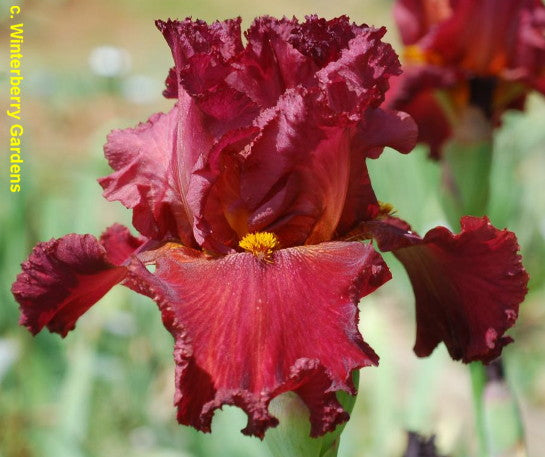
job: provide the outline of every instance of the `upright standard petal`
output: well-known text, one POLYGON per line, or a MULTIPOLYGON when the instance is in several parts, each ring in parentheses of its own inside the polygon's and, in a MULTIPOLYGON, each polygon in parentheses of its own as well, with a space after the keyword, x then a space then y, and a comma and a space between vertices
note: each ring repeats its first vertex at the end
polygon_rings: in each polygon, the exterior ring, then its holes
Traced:
POLYGON ((504 334, 517 320, 519 306, 527 291, 528 276, 522 265, 516 238, 512 232, 495 229, 487 219, 467 216, 461 219, 461 233, 456 235, 441 226, 429 231, 423 239, 411 231, 406 223, 395 217, 363 224, 364 230, 376 239, 380 249, 384 251, 392 251, 406 269, 412 284, 416 300, 417 331, 415 351, 419 357, 428 356, 440 342, 444 342, 452 358, 468 363, 477 360, 488 362, 499 356, 504 346, 513 340, 504 334))
POLYGON ((115 285, 121 282, 127 276, 127 268, 123 264, 127 259, 143 242, 124 231, 122 226, 114 225, 103 234, 100 243, 94 236, 73 234, 38 244, 27 259, 22 265, 22 270, 12 287, 12 293, 20 305, 21 315, 20 323, 28 328, 34 334, 38 333, 45 325, 52 332, 58 333, 63 337, 75 327, 77 319, 110 290, 115 285))
POLYGON ((175 338, 176 383, 177 391, 175 399, 179 422, 209 432, 214 411, 225 404, 238 405, 248 414, 248 423, 243 433, 263 437, 266 428, 277 425, 277 420, 267 411, 271 398, 287 391, 297 392, 310 409, 311 436, 323 434, 349 418, 336 399, 335 391, 342 390, 354 393, 351 377, 352 370, 377 363, 378 357, 363 340, 357 329, 359 299, 374 290, 390 278, 390 273, 380 257, 371 246, 358 243, 335 242, 275 251, 270 259, 264 260, 249 252, 228 255, 219 259, 207 259, 184 248, 168 250, 158 259, 156 273, 152 276, 141 266, 133 265, 132 280, 141 284, 159 304, 165 325, 175 338))
MULTIPOLYGON (((317 100, 317 93, 300 88, 287 90, 273 109, 264 111, 256 121, 257 135, 248 130, 254 137, 246 147, 237 151, 225 147, 220 154, 208 156, 203 162, 203 168, 194 174, 207 177, 207 192, 201 192, 200 209, 195 208, 195 213, 199 215, 213 227, 211 221, 221 214, 231 233, 230 237, 217 240, 235 248, 239 240, 248 233, 260 231, 271 231, 276 233, 284 247, 308 243, 312 244, 331 239, 340 216, 346 192, 350 170, 350 136, 352 128, 343 116, 335 117, 326 105, 317 100)), ((216 238, 229 233, 225 228, 215 227, 216 238)), ((195 177, 191 183, 202 182, 195 177)), ((194 194, 192 185, 189 194, 194 194)))
POLYGON ((179 99, 180 105, 184 107, 181 117, 183 122, 200 117, 191 111, 197 110, 202 116, 201 121, 205 130, 216 139, 228 131, 248 124, 259 113, 259 108, 244 89, 237 88, 228 82, 229 75, 235 72, 234 62, 238 61, 243 50, 240 26, 240 18, 223 21, 217 21, 209 25, 203 21, 188 18, 183 21, 157 21, 156 25, 163 34, 171 49, 175 65, 170 71, 166 81, 165 96, 179 99))
POLYGON ((172 51, 175 63, 170 71, 166 81, 167 88, 164 94, 166 98, 177 98, 179 87, 179 72, 189 64, 191 58, 196 55, 213 55, 224 61, 228 60, 241 51, 242 47, 240 24, 240 18, 223 21, 217 21, 209 25, 204 21, 187 18, 181 21, 166 20, 168 21, 157 20, 156 25, 165 38, 172 51))
POLYGON ((379 29, 367 28, 350 41, 347 48, 343 50, 339 59, 330 63, 316 74, 320 86, 325 92, 329 105, 336 112, 346 112, 358 118, 366 108, 377 108, 384 100, 384 95, 389 86, 388 81, 389 77, 401 74, 401 68, 397 55, 390 45, 381 41, 386 31, 384 27, 379 29))

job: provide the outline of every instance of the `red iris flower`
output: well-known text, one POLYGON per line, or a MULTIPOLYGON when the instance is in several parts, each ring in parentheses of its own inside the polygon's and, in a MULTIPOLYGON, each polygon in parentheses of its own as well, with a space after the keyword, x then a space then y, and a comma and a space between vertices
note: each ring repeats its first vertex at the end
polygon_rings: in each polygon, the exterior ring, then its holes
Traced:
POLYGON ((388 95, 388 106, 404 110, 413 116, 419 127, 419 139, 429 145, 432 158, 439 158, 443 144, 452 134, 453 127, 462 120, 465 107, 472 105, 477 107, 496 125, 500 123, 502 113, 508 109, 523 109, 528 92, 533 89, 545 94, 545 7, 541 0, 398 0, 395 5, 394 13, 405 48, 406 67, 402 76, 392 81, 392 89, 388 95))
POLYGON ((468 219, 458 237, 439 227, 422 240, 405 228, 395 228, 373 195, 365 159, 378 157, 386 145, 408 153, 416 142, 416 126, 407 114, 380 108, 390 76, 400 74, 400 63, 391 47, 380 41, 386 30, 351 24, 346 16, 328 21, 312 16, 303 21, 259 17, 246 32, 247 45, 242 44, 239 19, 209 24, 193 20, 157 22, 173 53, 175 65, 167 78, 165 96, 178 98, 168 114, 156 114, 138 127, 111 132, 104 151, 114 173, 99 180, 107 200, 118 200, 133 211, 133 224, 141 235, 138 239, 118 224, 106 230, 101 238, 73 234, 36 245, 11 290, 21 306, 21 323, 35 334, 45 327, 64 336, 73 329, 78 318, 118 282, 157 301, 165 325, 175 338, 176 396, 179 422, 209 432, 213 412, 225 404, 238 405, 249 415, 244 433, 260 436, 279 421, 267 411, 270 399, 286 391, 295 391, 309 407, 312 436, 323 434, 349 418, 334 394, 340 390, 355 393, 351 371, 379 362, 358 331, 358 301, 390 278, 389 270, 369 242, 349 241, 356 231, 362 236, 374 235, 385 250, 393 249, 408 269, 418 297, 418 355, 427 355, 442 340, 455 358, 489 360, 507 341, 503 334, 513 323, 527 283, 514 234, 493 228, 486 220, 468 219))

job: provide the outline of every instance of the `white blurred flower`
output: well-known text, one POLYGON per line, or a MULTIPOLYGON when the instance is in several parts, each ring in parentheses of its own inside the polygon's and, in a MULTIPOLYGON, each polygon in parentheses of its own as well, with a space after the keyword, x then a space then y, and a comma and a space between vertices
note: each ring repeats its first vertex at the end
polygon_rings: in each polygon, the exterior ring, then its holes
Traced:
POLYGON ((125 49, 109 45, 95 47, 90 53, 88 61, 92 72, 100 76, 109 77, 119 76, 128 72, 131 67, 131 63, 130 54, 125 49))

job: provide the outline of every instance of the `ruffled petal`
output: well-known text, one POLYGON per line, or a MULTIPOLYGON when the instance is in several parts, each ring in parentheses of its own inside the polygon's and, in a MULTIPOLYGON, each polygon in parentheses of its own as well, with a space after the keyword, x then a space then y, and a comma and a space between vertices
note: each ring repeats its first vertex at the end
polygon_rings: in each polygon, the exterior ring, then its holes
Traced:
POLYGON ((185 248, 168 250, 158 259, 156 272, 152 276, 142 265, 133 264, 132 279, 146 287, 147 293, 157 301, 162 312, 163 322, 175 338, 176 388, 175 402, 178 408, 178 422, 209 432, 214 411, 226 404, 239 406, 248 414, 248 424, 243 433, 263 437, 266 428, 277 425, 277 420, 268 411, 268 404, 272 398, 286 391, 296 391, 310 409, 311 436, 323 434, 349 418, 335 398, 335 390, 355 391, 350 378, 352 370, 377 363, 378 357, 363 340, 357 329, 359 299, 374 290, 390 278, 390 273, 380 257, 369 244, 337 242, 275 251, 270 261, 264 261, 250 253, 231 254, 219 259, 208 259, 185 248))
POLYGON ((340 58, 342 50, 348 47, 349 41, 368 27, 364 25, 359 26, 354 23, 351 23, 348 17, 344 15, 330 20, 318 17, 317 15, 311 15, 306 17, 305 22, 297 25, 291 30, 289 41, 301 54, 311 58, 319 68, 326 66, 327 64, 340 58))
POLYGON ((104 151, 110 165, 115 171, 108 176, 99 179, 99 183, 104 188, 104 197, 111 201, 119 201, 128 208, 133 209, 133 225, 141 233, 147 237, 160 240, 171 237, 178 238, 188 245, 194 245, 192 233, 190 214, 184 201, 184 196, 177 186, 176 169, 172 161, 175 156, 178 110, 176 106, 167 114, 155 114, 145 123, 139 125, 135 128, 114 131, 110 133, 104 151))
POLYGON ((325 93, 330 107, 337 112, 346 112, 357 118, 368 107, 376 108, 383 102, 385 93, 389 86, 388 81, 389 77, 401 74, 401 67, 396 53, 390 45, 381 41, 386 31, 384 27, 379 29, 365 28, 349 42, 348 48, 343 50, 339 59, 330 63, 316 74, 320 86, 325 93))
POLYGON ((70 234, 61 238, 39 243, 33 250, 29 257, 22 265, 22 270, 12 287, 12 293, 20 305, 21 313, 20 324, 25 326, 34 334, 38 333, 45 325, 52 332, 58 333, 63 337, 75 327, 77 319, 110 290, 115 285, 121 282, 127 276, 127 267, 121 265, 130 255, 130 248, 137 249, 142 242, 130 236, 120 225, 115 225, 106 231, 101 242, 91 235, 70 234))
POLYGON ((242 50, 240 23, 240 18, 214 22, 209 25, 204 21, 187 18, 182 21, 175 21, 169 20, 165 21, 157 20, 155 24, 164 36, 173 53, 175 65, 170 71, 166 81, 165 98, 178 98, 178 72, 187 67, 192 57, 196 55, 213 55, 219 60, 224 61, 229 60, 242 50))
POLYGON ((243 50, 241 39, 240 18, 232 20, 218 21, 208 25, 205 21, 187 19, 183 21, 156 21, 157 26, 164 36, 172 51, 175 67, 171 69, 167 78, 165 95, 169 97, 178 96, 181 105, 190 105, 194 110, 196 106, 203 116, 202 121, 206 130, 216 139, 231 129, 239 128, 251 122, 259 112, 259 106, 252 101, 244 90, 240 90, 228 83, 228 76, 235 71, 233 63, 243 50))
POLYGON ((486 217, 482 218, 466 216, 461 219, 461 234, 454 234, 444 227, 438 227, 429 231, 423 239, 411 231, 405 222, 395 218, 389 218, 364 224, 364 230, 376 239, 381 250, 392 251, 405 267, 413 286, 416 302, 417 335, 414 351, 420 357, 428 356, 440 342, 444 342, 452 358, 466 363, 477 360, 488 362, 499 356, 504 346, 513 340, 504 334, 517 320, 519 306, 527 291, 528 276, 522 265, 516 238, 512 232, 495 229, 486 217))
POLYGON ((274 106, 279 98, 286 90, 300 85, 307 86, 314 84, 314 75, 318 69, 313 60, 296 49, 289 40, 298 22, 295 18, 291 19, 284 18, 278 19, 268 16, 264 16, 255 19, 250 27, 245 33, 248 44, 233 66, 235 70, 228 78, 229 85, 246 94, 261 108, 266 108, 274 106))

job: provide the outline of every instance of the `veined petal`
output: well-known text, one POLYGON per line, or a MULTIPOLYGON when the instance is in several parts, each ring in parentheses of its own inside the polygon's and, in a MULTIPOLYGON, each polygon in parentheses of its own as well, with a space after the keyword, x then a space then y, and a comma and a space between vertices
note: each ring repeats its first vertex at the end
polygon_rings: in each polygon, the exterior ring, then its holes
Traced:
POLYGON ((381 250, 392 251, 405 267, 413 286, 416 302, 417 333, 415 347, 416 354, 421 357, 428 356, 440 342, 444 342, 451 356, 466 363, 477 360, 488 362, 499 356, 504 346, 513 340, 504 334, 517 320, 519 306, 527 291, 528 276, 522 265, 516 238, 512 232, 496 229, 487 218, 467 217, 461 219, 461 234, 454 234, 444 227, 438 227, 429 231, 423 239, 411 231, 406 223, 396 218, 389 218, 364 224, 364 230, 376 239, 381 250))
POLYGON ((52 332, 58 333, 63 337, 75 327, 77 319, 110 290, 115 285, 121 282, 127 276, 127 268, 121 264, 131 255, 130 248, 137 249, 142 242, 126 233, 122 233, 122 227, 116 224, 104 233, 100 242, 91 235, 70 234, 61 238, 39 243, 33 250, 29 257, 22 265, 22 270, 12 287, 12 293, 20 305, 21 313, 20 324, 25 326, 34 334, 38 333, 45 325, 52 332))
POLYGON ((286 391, 296 391, 310 409, 313 436, 323 434, 349 418, 336 400, 335 391, 342 390, 355 393, 350 377, 352 370, 377 363, 378 357, 363 340, 357 329, 359 299, 374 290, 390 278, 390 272, 370 244, 334 242, 275 251, 271 260, 265 261, 250 253, 231 254, 219 259, 210 259, 189 254, 186 248, 170 250, 158 259, 154 276, 141 266, 133 265, 133 280, 148 287, 148 294, 158 302, 165 325, 175 338, 176 383, 177 391, 175 399, 179 422, 209 432, 214 411, 225 404, 238 405, 248 414, 248 424, 243 433, 262 437, 266 429, 278 424, 267 408, 272 398, 286 391))
POLYGON ((105 198, 111 201, 120 201, 124 206, 133 210, 133 224, 138 231, 147 237, 159 240, 169 237, 178 238, 191 247, 194 243, 190 217, 182 194, 176 186, 177 181, 172 160, 175 156, 178 108, 174 107, 168 114, 155 114, 146 122, 134 128, 115 130, 109 134, 108 141, 104 147, 105 155, 115 172, 98 180, 103 189, 105 198))

